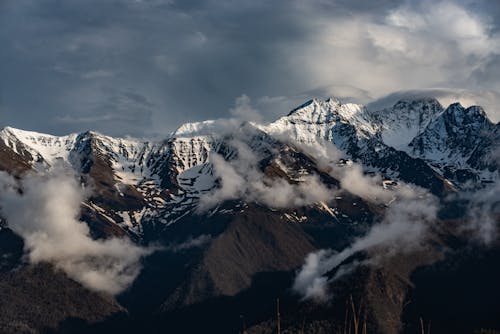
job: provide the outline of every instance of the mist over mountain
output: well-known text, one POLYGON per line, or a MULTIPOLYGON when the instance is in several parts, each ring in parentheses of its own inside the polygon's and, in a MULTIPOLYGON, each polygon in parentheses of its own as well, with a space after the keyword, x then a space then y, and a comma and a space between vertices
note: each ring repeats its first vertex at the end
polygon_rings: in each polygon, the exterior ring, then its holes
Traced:
POLYGON ((482 328, 499 329, 498 271, 500 206, 500 128, 481 106, 443 105, 435 97, 411 95, 387 105, 345 103, 335 98, 309 100, 271 123, 264 122, 245 96, 239 100, 230 118, 184 124, 160 141, 110 137, 93 131, 56 136, 7 127, 0 130, 0 333, 77 332, 227 332, 272 333, 279 325, 283 331, 317 333, 344 331, 355 315, 369 333, 409 333, 420 329, 421 321, 437 332, 471 333, 482 328), (275 315, 278 298, 282 317, 275 315))

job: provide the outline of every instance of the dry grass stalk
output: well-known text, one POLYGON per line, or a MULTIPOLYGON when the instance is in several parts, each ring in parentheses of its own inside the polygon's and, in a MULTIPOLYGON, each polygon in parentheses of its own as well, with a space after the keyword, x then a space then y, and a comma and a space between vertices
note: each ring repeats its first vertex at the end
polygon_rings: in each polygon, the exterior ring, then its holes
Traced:
POLYGON ((280 317, 279 298, 277 298, 277 334, 281 334, 281 330, 280 317))

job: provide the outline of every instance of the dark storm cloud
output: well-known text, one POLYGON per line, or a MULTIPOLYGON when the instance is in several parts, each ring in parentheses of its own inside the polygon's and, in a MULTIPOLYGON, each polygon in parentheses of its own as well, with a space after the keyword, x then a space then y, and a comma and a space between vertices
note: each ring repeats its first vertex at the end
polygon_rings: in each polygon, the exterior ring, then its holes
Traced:
POLYGON ((348 101, 366 102, 394 91, 435 87, 471 89, 475 92, 500 90, 500 83, 495 74, 500 49, 498 27, 499 6, 489 1, 446 1, 442 2, 368 1, 292 1, 98 0, 2 0, 0 7, 0 124, 60 134, 89 128, 115 135, 139 135, 166 134, 183 122, 228 116, 237 99, 244 94, 251 98, 251 104, 267 119, 275 118, 310 97, 336 95, 348 101))

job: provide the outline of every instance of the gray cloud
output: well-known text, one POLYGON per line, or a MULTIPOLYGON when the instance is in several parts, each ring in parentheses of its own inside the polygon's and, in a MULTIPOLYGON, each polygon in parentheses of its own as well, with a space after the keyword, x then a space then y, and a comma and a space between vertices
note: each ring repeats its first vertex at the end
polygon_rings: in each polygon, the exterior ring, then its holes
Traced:
POLYGON ((4 173, 0 173, 0 187, 2 191, 0 198, 1 213, 6 217, 9 227, 23 238, 28 259, 31 263, 46 262, 53 263, 57 268, 63 270, 67 275, 90 289, 111 294, 116 294, 127 288, 141 271, 140 258, 152 252, 152 249, 138 247, 127 239, 112 238, 104 240, 94 240, 90 237, 89 228, 85 223, 78 220, 81 204, 87 191, 78 184, 74 176, 63 170, 56 170, 45 175, 27 175, 21 183, 22 195, 18 190, 19 185, 12 177, 4 173))
POLYGON ((266 120, 274 118, 314 95, 337 95, 348 101, 365 102, 396 90, 441 87, 479 92, 500 90, 500 82, 494 74, 499 55, 499 5, 489 1, 334 1, 201 1, 123 0, 107 1, 7 0, 0 3, 0 125, 9 125, 58 134, 90 128, 110 134, 149 135, 154 132, 166 134, 183 122, 227 117, 234 99, 244 93, 253 99, 266 120), (143 98, 126 97, 129 92, 143 98), (104 121, 95 115, 105 115, 104 121), (133 117, 126 113, 138 113, 133 117))
POLYGON ((466 199, 469 203, 467 209, 466 223, 461 226, 460 230, 466 233, 472 241, 488 246, 492 245, 497 239, 498 241, 500 222, 500 184, 496 183, 475 191, 466 193, 460 193, 459 198, 466 199))

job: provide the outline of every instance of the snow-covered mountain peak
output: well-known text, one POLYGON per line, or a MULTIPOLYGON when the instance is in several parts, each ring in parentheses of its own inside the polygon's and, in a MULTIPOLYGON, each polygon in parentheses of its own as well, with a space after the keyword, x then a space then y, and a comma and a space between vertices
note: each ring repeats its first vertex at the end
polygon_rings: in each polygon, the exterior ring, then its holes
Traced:
POLYGON ((49 145, 55 141, 58 142, 62 139, 76 138, 77 134, 71 134, 63 136, 57 136, 31 131, 22 130, 7 126, 0 131, 0 135, 3 139, 9 137, 14 137, 24 142, 24 141, 34 143, 38 143, 42 144, 49 145))
POLYGON ((67 160, 69 153, 73 146, 78 134, 72 134, 64 136, 55 136, 36 132, 17 129, 10 127, 6 127, 0 131, 0 137, 8 147, 12 148, 16 152, 26 151, 30 153, 34 160, 39 162, 44 161, 50 165, 54 164, 56 160, 60 159, 67 160))
POLYGON ((370 109, 369 114, 377 125, 383 141, 388 145, 401 150, 407 150, 407 146, 416 136, 420 134, 433 119, 443 112, 443 108, 436 98, 428 97, 429 98, 407 99, 400 100, 395 103, 393 107, 375 111, 370 109))
POLYGON ((243 127, 248 126, 255 127, 254 123, 239 120, 234 118, 230 118, 226 119, 218 119, 199 122, 184 123, 171 134, 171 138, 175 138, 179 139, 183 138, 206 137, 219 137, 229 135, 234 132, 237 131, 243 127))
POLYGON ((368 140, 377 135, 377 130, 374 126, 364 106, 350 103, 343 104, 337 99, 331 98, 326 100, 321 100, 313 99, 295 109, 286 116, 280 118, 274 122, 260 128, 269 135, 281 137, 285 136, 297 142, 316 145, 325 141, 333 143, 339 150, 346 151, 357 145, 358 140, 368 140))
POLYGON ((307 101, 301 105, 293 109, 287 116, 290 116, 297 113, 301 113, 302 110, 305 109, 312 107, 314 108, 321 107, 329 109, 334 109, 338 108, 341 104, 339 100, 334 97, 330 97, 325 100, 323 100, 316 98, 311 99, 307 101))
POLYGON ((72 165, 78 169, 82 167, 81 157, 89 157, 97 154, 109 161, 118 178, 125 183, 136 184, 143 176, 149 174, 144 164, 147 156, 153 148, 152 144, 131 138, 114 138, 93 131, 89 131, 61 136, 57 136, 21 130, 10 127, 6 127, 0 131, 0 139, 15 152, 25 156, 29 154, 28 158, 32 164, 44 169, 52 167, 58 162, 62 162, 72 165))
POLYGON ((342 104, 338 99, 332 97, 325 100, 312 99, 291 111, 287 116, 280 118, 283 120, 294 123, 301 123, 320 124, 331 123, 339 121, 347 121, 358 118, 362 118, 363 114, 365 110, 364 106, 351 103, 342 104))
POLYGON ((205 120, 207 121, 195 122, 185 123, 180 126, 172 133, 172 137, 180 138, 187 137, 199 136, 212 134, 216 129, 216 121, 212 120, 205 120))
POLYGON ((368 138, 376 134, 376 129, 372 123, 365 107, 361 105, 350 103, 342 103, 333 97, 326 100, 313 99, 295 109, 287 115, 268 125, 263 130, 271 134, 278 134, 289 133, 296 141, 309 143, 316 142, 318 137, 323 139, 330 140, 333 136, 337 137, 337 143, 345 140, 340 137, 351 136, 351 130, 354 131, 354 136, 361 138, 368 138))
POLYGON ((408 147, 408 153, 413 156, 421 158, 444 170, 445 177, 458 180, 462 182, 467 179, 478 177, 483 181, 491 181, 498 178, 498 165, 492 161, 486 161, 498 147, 499 143, 494 135, 495 126, 488 118, 484 110, 478 106, 473 106, 465 108, 459 103, 454 103, 432 120, 422 132, 412 140, 408 147))
MULTIPOLYGON (((320 147, 336 146, 335 159, 346 159, 361 164, 365 171, 379 173, 388 178, 415 184, 429 189, 435 194, 441 194, 444 179, 460 186, 470 176, 487 181, 498 180, 498 162, 493 162, 500 147, 498 133, 481 108, 474 106, 466 109, 459 104, 452 104, 445 111, 436 99, 426 98, 400 100, 391 107, 376 111, 357 104, 343 103, 333 97, 326 100, 312 99, 269 125, 258 125, 236 119, 221 119, 183 124, 163 141, 151 142, 130 138, 116 138, 90 131, 60 137, 10 128, 0 129, 0 144, 4 143, 5 161, 18 154, 25 165, 40 170, 48 170, 59 161, 67 163, 96 187, 95 193, 96 205, 92 210, 104 210, 107 221, 122 222, 137 232, 150 221, 171 224, 192 211, 200 197, 219 185, 210 156, 217 153, 229 161, 239 158, 241 149, 247 148, 261 160, 267 162, 295 147, 300 151, 307 146, 320 147), (292 141, 309 145, 289 145, 292 141)), ((278 158, 266 172, 278 175, 300 175, 304 169, 300 158, 286 170, 278 158)))
POLYGON ((451 124, 455 126, 471 126, 481 124, 486 122, 492 124, 485 112, 483 108, 479 106, 472 106, 465 108, 459 103, 454 103, 449 106, 444 112, 445 119, 451 124))

